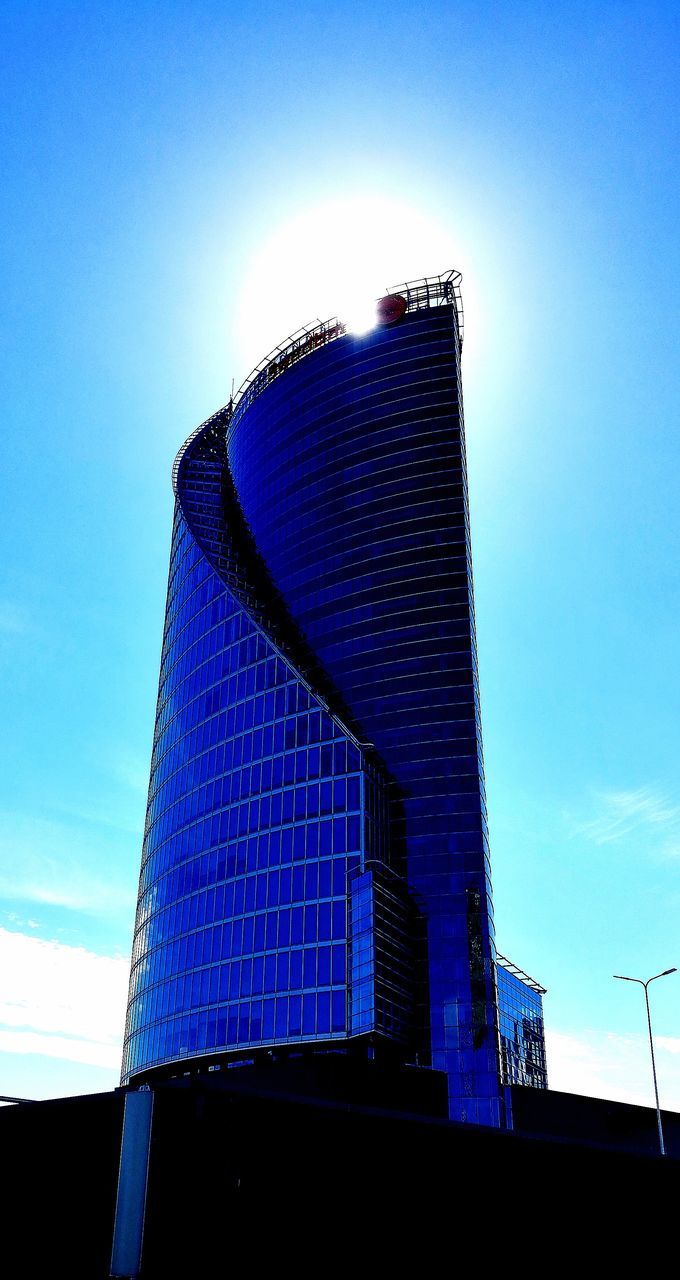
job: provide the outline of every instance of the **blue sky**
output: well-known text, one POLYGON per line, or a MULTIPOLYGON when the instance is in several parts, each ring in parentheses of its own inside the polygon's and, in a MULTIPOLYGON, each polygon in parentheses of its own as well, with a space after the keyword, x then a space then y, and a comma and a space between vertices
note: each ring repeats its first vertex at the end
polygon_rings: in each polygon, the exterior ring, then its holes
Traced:
MULTIPOLYGON (((679 962, 680 789, 678 763, 678 441, 673 410, 677 389, 678 6, 659 3, 489 3, 239 5, 221 4, 5 4, 2 15, 2 368, 5 417, 0 619, 4 722, 0 781, 0 1092, 43 1097, 116 1084, 162 626, 171 516, 170 466, 177 447, 279 337, 315 316, 331 313, 349 261, 369 297, 403 277, 461 267, 468 321, 464 368, 482 700, 499 946, 550 989, 546 1005, 554 1086, 648 1100, 643 1011, 636 989, 612 981, 615 970, 645 976, 679 962)), ((680 976, 661 980, 653 990, 662 1100, 680 1109, 680 976)))

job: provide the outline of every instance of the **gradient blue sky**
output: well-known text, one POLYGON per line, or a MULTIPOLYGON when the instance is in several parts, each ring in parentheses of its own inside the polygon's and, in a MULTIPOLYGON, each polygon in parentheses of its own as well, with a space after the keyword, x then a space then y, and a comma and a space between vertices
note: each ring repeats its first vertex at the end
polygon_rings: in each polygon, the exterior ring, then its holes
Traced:
MULTIPOLYGON (((278 337, 335 306, 332 294, 349 260, 357 264, 368 297, 407 276, 460 267, 469 322, 464 368, 482 700, 499 946, 550 989, 546 1005, 553 1086, 649 1100, 642 1001, 636 989, 612 980, 614 970, 645 976, 679 962, 680 787, 678 765, 678 437, 675 425, 678 269, 678 8, 664 3, 486 3, 221 4, 4 4, 0 21, 3 398, 5 413, 0 619, 3 719, 0 812, 0 1092, 43 1097, 116 1084, 160 648, 171 519, 170 465, 178 445, 278 337)), ((680 1108, 680 974, 653 989, 662 1101, 680 1108)))

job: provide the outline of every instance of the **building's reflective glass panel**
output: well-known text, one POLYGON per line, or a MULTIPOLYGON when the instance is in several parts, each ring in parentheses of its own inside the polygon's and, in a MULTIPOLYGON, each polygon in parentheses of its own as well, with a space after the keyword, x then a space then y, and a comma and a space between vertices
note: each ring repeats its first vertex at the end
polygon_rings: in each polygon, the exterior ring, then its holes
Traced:
POLYGON ((503 957, 498 957, 497 973, 502 1078, 506 1085, 518 1084, 541 1088, 548 1088, 542 1003, 544 989, 503 957))
MULTIPOLYGON (((284 1043, 345 1039, 348 1033, 349 877, 383 852, 377 826, 383 784, 363 750, 322 705, 212 567, 177 505, 175 516, 158 706, 133 958, 123 1078, 175 1059, 284 1043)), ((211 511, 207 484, 197 491, 195 467, 185 497, 194 517, 199 492, 206 522, 211 511)), ((393 1031, 406 1011, 391 1000, 385 1024, 393 1031)))
POLYGON ((427 918, 427 1028, 419 1055, 449 1074, 453 1113, 482 1122, 499 1118, 498 1058, 493 973, 493 935, 474 629, 464 441, 456 309, 450 304, 408 313, 398 325, 382 326, 362 338, 346 336, 301 360, 244 407, 237 407, 228 435, 228 460, 245 517, 275 585, 351 714, 361 736, 374 744, 390 775, 390 834, 396 857, 427 918))

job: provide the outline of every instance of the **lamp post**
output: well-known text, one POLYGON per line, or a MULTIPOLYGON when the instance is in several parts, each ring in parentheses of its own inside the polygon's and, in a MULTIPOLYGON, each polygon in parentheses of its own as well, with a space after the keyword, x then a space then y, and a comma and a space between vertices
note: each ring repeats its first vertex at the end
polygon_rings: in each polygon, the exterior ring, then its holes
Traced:
POLYGON ((648 989, 649 985, 658 978, 677 972, 677 968, 673 967, 655 975, 646 981, 623 975, 612 975, 617 979, 636 983, 644 987, 650 1048, 654 1086, 660 1151, 662 1157, 666 1154, 665 1150, 659 1101, 653 1041, 648 989))

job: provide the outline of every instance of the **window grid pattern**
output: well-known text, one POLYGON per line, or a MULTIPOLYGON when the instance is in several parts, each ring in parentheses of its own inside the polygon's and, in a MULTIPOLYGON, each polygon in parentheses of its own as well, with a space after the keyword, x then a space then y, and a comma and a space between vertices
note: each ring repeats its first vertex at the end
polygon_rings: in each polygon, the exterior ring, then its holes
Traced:
MULTIPOLYGON (((134 942, 122 1080, 165 1062, 264 1045, 347 1038, 348 875, 384 849, 382 782, 362 751, 312 693, 208 562, 177 504, 175 513, 160 683, 134 942)), ((194 517, 201 498, 194 478, 191 496, 194 517)), ((204 504, 209 518, 214 494, 204 504)))
POLYGON ((419 1057, 448 1073, 451 1117, 494 1124, 502 1121, 489 853, 483 771, 458 332, 455 307, 442 304, 360 337, 345 335, 294 364, 255 398, 237 405, 227 433, 228 465, 250 530, 275 586, 351 714, 357 734, 374 745, 390 776, 390 837, 396 861, 426 918, 427 960, 420 977, 422 1018, 419 1057))
POLYGON ((502 1078, 505 1085, 517 1084, 547 1089, 548 1085, 542 1001, 540 993, 525 983, 518 977, 498 964, 497 971, 502 1078))
POLYGON ((409 1041, 413 1016, 413 950, 414 928, 411 909, 401 881, 381 863, 368 863, 364 869, 358 869, 351 874, 349 899, 350 921, 349 969, 350 973, 350 1027, 353 1035, 376 1031, 392 1039, 409 1041))

